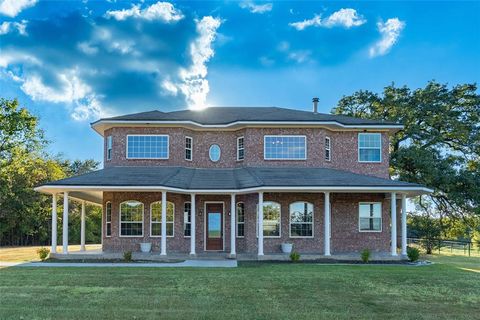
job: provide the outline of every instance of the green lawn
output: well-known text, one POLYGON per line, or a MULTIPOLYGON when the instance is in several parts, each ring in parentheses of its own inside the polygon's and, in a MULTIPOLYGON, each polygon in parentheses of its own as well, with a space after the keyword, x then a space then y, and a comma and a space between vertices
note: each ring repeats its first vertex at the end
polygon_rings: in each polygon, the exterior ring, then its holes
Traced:
POLYGON ((300 264, 262 264, 248 263, 233 269, 71 268, 0 268, 0 319, 163 319, 167 318, 212 319, 268 319, 272 318, 297 319, 317 318, 340 319, 362 318, 367 319, 480 319, 480 258, 474 258, 429 256, 437 261, 435 265, 423 267, 356 265, 349 266, 300 264))

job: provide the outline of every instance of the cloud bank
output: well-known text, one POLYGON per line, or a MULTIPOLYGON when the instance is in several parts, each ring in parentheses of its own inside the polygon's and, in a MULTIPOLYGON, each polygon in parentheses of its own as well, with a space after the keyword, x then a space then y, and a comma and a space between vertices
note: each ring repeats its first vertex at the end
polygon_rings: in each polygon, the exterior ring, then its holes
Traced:
POLYGON ((37 0, 0 0, 0 14, 3 15, 10 17, 14 17, 16 16, 22 11, 30 7, 34 6, 37 2, 37 0))
POLYGON ((289 25, 294 28, 301 31, 309 27, 323 27, 327 28, 340 27, 349 28, 361 26, 368 21, 362 17, 364 16, 359 15, 355 9, 347 8, 348 9, 343 8, 333 13, 325 19, 322 19, 320 14, 316 14, 313 18, 297 22, 290 23, 289 25))
POLYGON ((380 40, 379 40, 370 48, 369 53, 370 57, 374 57, 383 55, 387 54, 396 42, 397 42, 402 30, 405 28, 405 22, 400 20, 397 18, 392 18, 384 22, 381 21, 377 23, 377 28, 381 36, 380 40))
POLYGON ((248 1, 244 1, 240 2, 239 6, 243 9, 247 9, 248 10, 252 13, 256 13, 261 14, 271 11, 273 8, 273 4, 271 3, 266 3, 261 5, 255 4, 251 1, 246 0, 248 1))

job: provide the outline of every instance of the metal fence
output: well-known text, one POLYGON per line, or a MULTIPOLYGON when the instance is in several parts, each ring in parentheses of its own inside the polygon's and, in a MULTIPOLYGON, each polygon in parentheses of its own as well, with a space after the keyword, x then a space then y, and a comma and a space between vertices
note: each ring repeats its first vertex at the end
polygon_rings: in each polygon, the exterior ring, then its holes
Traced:
POLYGON ((417 245, 421 246, 423 244, 427 241, 434 244, 435 252, 436 250, 440 254, 443 252, 448 252, 457 254, 462 253, 470 257, 473 253, 480 253, 480 247, 474 248, 472 241, 467 241, 444 239, 429 239, 411 238, 407 238, 407 245, 417 245))

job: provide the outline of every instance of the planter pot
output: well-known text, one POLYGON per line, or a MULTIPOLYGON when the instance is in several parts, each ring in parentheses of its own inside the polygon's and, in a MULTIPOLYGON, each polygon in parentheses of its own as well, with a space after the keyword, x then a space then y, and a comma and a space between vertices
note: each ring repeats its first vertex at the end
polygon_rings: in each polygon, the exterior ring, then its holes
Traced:
POLYGON ((140 248, 141 252, 146 253, 150 252, 151 250, 151 246, 153 245, 149 242, 150 243, 140 243, 140 248))
POLYGON ((282 243, 281 245, 281 249, 283 253, 291 254, 289 253, 291 253, 293 248, 293 244, 289 243, 282 243))

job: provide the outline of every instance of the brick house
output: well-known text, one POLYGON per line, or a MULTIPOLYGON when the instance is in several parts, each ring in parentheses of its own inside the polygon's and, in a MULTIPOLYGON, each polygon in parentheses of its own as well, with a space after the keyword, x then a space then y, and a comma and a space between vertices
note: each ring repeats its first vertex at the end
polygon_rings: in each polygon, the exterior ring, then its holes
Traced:
MULTIPOLYGON (((35 190, 53 195, 52 252, 56 254, 56 195, 64 196, 63 229, 63 253, 68 253, 68 198, 86 202, 103 206, 102 247, 104 252, 140 251, 140 243, 150 243, 154 254, 165 255, 186 254, 202 256, 220 252, 227 256, 248 255, 259 258, 280 253, 282 244, 293 244, 294 250, 306 255, 329 255, 356 254, 367 247, 378 255, 395 259, 406 255, 406 198, 430 192, 425 186, 389 179, 389 134, 402 129, 402 124, 361 119, 316 112, 317 99, 312 112, 272 107, 214 107, 199 111, 186 110, 170 112, 153 111, 102 119, 92 123, 91 127, 104 138, 104 169, 45 184, 35 190), (398 241, 400 256, 396 253, 398 241)), ((82 246, 84 250, 84 210, 82 210, 82 246)))

